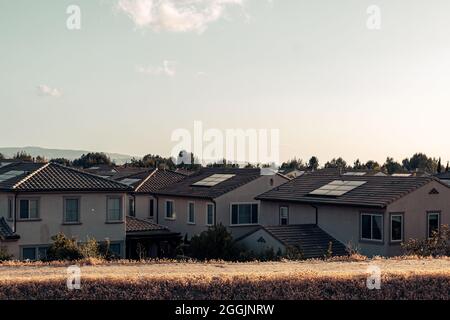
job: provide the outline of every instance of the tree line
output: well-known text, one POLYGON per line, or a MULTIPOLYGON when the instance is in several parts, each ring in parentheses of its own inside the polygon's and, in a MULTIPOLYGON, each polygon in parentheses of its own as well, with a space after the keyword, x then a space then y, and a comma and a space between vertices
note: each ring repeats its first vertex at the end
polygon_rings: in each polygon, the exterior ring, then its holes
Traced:
MULTIPOLYGON (((352 164, 348 164, 341 156, 328 161, 321 167, 318 157, 312 156, 306 163, 301 159, 295 158, 282 163, 279 167, 280 170, 288 170, 293 169, 302 170, 317 170, 321 168, 338 168, 348 170, 371 170, 384 172, 388 174, 414 172, 418 171, 433 174, 445 172, 449 172, 449 161, 444 168, 441 159, 432 158, 422 153, 415 153, 412 157, 403 159, 400 163, 396 161, 391 157, 387 157, 383 165, 373 160, 362 162, 358 159, 352 164)), ((140 167, 157 168, 171 170, 179 169, 192 170, 196 170, 202 166, 196 163, 194 154, 181 151, 177 160, 170 157, 164 157, 154 154, 148 154, 140 158, 133 158, 122 166, 126 167, 140 167), (190 158, 190 163, 183 163, 187 156, 190 158)), ((48 160, 41 156, 33 157, 25 152, 21 151, 16 153, 12 158, 14 160, 27 161, 41 163, 51 162, 73 167, 84 168, 101 165, 115 166, 115 164, 105 153, 99 152, 95 152, 84 154, 78 158, 73 160, 69 160, 64 158, 56 158, 48 160)), ((207 167, 216 167, 237 168, 242 166, 224 159, 223 160, 208 164, 207 167)), ((254 164, 248 163, 242 167, 251 168, 271 167, 271 164, 254 164)), ((0 160, 6 160, 6 157, 0 153, 0 160)))

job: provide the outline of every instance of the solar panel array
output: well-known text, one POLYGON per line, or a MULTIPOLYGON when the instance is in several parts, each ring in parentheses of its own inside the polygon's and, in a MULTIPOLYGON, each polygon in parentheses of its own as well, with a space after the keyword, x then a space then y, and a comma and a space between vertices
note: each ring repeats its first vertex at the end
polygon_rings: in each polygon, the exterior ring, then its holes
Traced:
POLYGON ((358 187, 366 183, 366 181, 351 181, 335 180, 309 193, 309 195, 320 196, 341 196, 358 187))
POLYGON ((214 186, 235 176, 234 174, 214 174, 212 175, 207 177, 202 180, 196 182, 191 185, 193 186, 205 186, 209 187, 214 186))
POLYGON ((135 183, 140 181, 142 179, 135 179, 127 178, 120 181, 120 182, 127 185, 131 185, 135 183))
POLYGON ((346 172, 342 175, 347 176, 362 176, 366 175, 366 172, 346 172))
POLYGON ((3 182, 24 174, 27 173, 24 171, 13 170, 0 174, 0 182, 3 182))

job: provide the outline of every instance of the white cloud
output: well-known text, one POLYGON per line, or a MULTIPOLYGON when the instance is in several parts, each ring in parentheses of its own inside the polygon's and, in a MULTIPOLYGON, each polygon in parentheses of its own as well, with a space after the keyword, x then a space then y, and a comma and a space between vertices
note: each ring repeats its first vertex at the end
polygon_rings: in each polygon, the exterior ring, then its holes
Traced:
POLYGON ((164 60, 162 66, 156 66, 158 67, 150 66, 145 67, 143 66, 138 66, 136 67, 136 71, 140 73, 159 76, 160 75, 165 75, 171 77, 175 76, 176 72, 176 62, 174 61, 164 60))
POLYGON ((59 97, 63 94, 62 93, 59 89, 55 88, 52 88, 47 85, 40 85, 36 88, 38 89, 38 94, 42 96, 59 97))
POLYGON ((244 0, 119 0, 117 7, 118 10, 123 12, 130 17, 138 28, 150 28, 156 31, 163 30, 174 32, 182 32, 195 31, 201 33, 206 29, 207 25, 220 19, 224 14, 228 6, 241 6, 244 0))

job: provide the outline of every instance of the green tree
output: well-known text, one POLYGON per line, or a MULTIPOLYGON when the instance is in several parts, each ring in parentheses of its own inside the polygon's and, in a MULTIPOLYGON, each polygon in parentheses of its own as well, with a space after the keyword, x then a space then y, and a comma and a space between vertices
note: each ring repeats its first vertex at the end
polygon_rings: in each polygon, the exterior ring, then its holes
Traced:
POLYGON ((0 160, 5 160, 5 156, 1 153, 0 154, 0 160))
POLYGON ((318 169, 319 167, 319 160, 316 156, 312 156, 308 162, 308 169, 310 170, 314 170, 314 171, 318 169))
POLYGON ((442 171, 442 169, 441 158, 439 157, 437 168, 437 173, 441 173, 442 171))
POLYGON ((19 151, 21 152, 17 152, 13 157, 14 160, 27 161, 32 161, 34 160, 32 156, 24 151, 19 151))
POLYGON ((97 165, 113 165, 113 163, 109 157, 104 153, 96 152, 92 152, 94 153, 83 154, 80 158, 76 159, 73 161, 73 165, 77 167, 88 168, 97 165))
POLYGON ((347 164, 345 160, 343 160, 340 156, 338 159, 334 158, 330 161, 329 161, 325 164, 325 168, 334 168, 345 169, 347 168, 347 164))
POLYGON ((221 224, 210 227, 207 231, 205 231, 192 237, 190 243, 189 250, 192 257, 202 260, 208 259, 218 259, 229 260, 234 258, 237 254, 235 245, 230 232, 221 224))
POLYGON ((73 163, 69 160, 65 158, 55 158, 50 160, 51 163, 55 163, 66 166, 71 166, 72 164, 73 163))
POLYGON ((437 173, 438 161, 435 159, 430 158, 425 155, 426 154, 420 153, 415 153, 411 158, 407 158, 402 161, 403 167, 408 171, 423 171, 429 173, 437 173))
POLYGON ((382 167, 382 170, 387 173, 390 174, 399 173, 403 173, 406 171, 404 167, 399 163, 394 160, 393 158, 389 157, 388 156, 385 162, 382 167))
POLYGON ((302 170, 306 169, 306 166, 301 159, 294 158, 291 160, 286 161, 288 162, 283 162, 280 167, 281 170, 291 169, 295 169, 302 170))

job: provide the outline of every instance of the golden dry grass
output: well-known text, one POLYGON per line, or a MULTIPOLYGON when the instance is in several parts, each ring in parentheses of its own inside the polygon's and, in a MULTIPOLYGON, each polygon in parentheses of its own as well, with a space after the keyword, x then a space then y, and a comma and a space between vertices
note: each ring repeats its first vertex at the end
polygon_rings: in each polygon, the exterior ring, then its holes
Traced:
POLYGON ((322 261, 318 260, 300 261, 232 263, 226 262, 180 262, 170 261, 132 262, 124 261, 109 263, 90 261, 81 266, 82 290, 68 291, 65 284, 67 263, 46 264, 42 263, 8 263, 0 265, 0 298, 7 299, 204 299, 212 298, 217 299, 411 299, 450 299, 450 258, 441 258, 437 259, 408 257, 389 259, 362 259, 339 261, 322 261), (366 286, 367 268, 372 265, 378 266, 382 273, 382 290, 368 290, 366 286))

